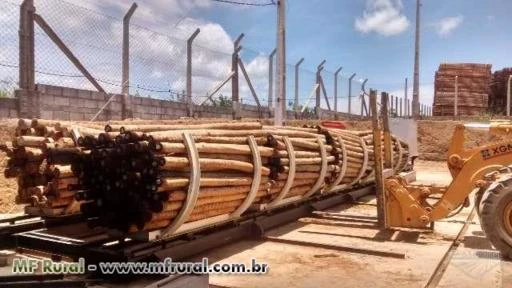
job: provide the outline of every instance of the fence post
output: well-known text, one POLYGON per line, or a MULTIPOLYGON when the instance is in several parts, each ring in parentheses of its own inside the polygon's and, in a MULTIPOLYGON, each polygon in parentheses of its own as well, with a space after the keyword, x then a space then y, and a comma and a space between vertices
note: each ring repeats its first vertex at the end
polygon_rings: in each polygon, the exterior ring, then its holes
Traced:
POLYGON ((299 66, 303 63, 304 59, 305 58, 301 58, 295 65, 295 72, 294 91, 294 106, 295 118, 298 119, 299 119, 299 66))
POLYGON ((129 89, 130 85, 129 80, 129 58, 130 60, 129 51, 129 26, 130 20, 137 7, 137 3, 133 3, 125 15, 123 19, 123 36, 122 59, 122 115, 122 119, 133 118, 133 114, 131 102, 131 97, 129 93, 129 89))
POLYGON ((356 75, 356 73, 353 73, 349 79, 348 100, 348 116, 350 119, 351 115, 351 106, 352 88, 352 81, 353 79, 356 75))
POLYGON ((240 110, 239 95, 238 60, 238 54, 241 49, 240 44, 241 41, 244 36, 242 32, 234 42, 234 50, 232 56, 232 72, 234 73, 232 77, 232 116, 235 120, 240 118, 240 110))
POLYGON ((335 71, 334 76, 334 104, 335 120, 339 119, 338 118, 338 76, 341 71, 344 68, 340 67, 335 71))
POLYGON ((35 74, 34 45, 34 19, 35 9, 33 0, 24 0, 20 7, 19 37, 19 88, 34 91, 35 89, 35 74))
POLYGON ((510 117, 510 113, 511 99, 511 87, 512 75, 509 75, 507 85, 507 99, 506 104, 507 102, 507 114, 506 112, 507 117, 510 117))
POLYGON ((454 116, 458 116, 458 76, 455 76, 455 89, 454 106, 454 116))
POLYGON ((407 103, 408 99, 408 78, 405 78, 404 96, 404 103, 406 106, 405 105, 404 115, 408 116, 409 112, 409 108, 407 103))
POLYGON ((403 100, 404 99, 400 98, 399 103, 399 108, 400 106, 399 111, 399 117, 403 117, 403 100))
POLYGON ((360 102, 361 108, 360 115, 362 119, 364 116, 365 111, 367 115, 365 116, 369 116, 369 114, 368 110, 366 106, 365 93, 365 86, 368 81, 367 77, 362 83, 361 86, 360 102))
POLYGON ((316 90, 316 96, 315 113, 317 117, 317 119, 321 119, 321 88, 320 90, 321 82, 321 72, 324 68, 323 65, 325 64, 326 60, 324 60, 317 66, 316 79, 316 84, 318 85, 319 89, 316 90))
POLYGON ((269 116, 272 117, 273 97, 273 92, 274 92, 273 88, 274 78, 273 74, 274 70, 273 65, 274 60, 273 60, 277 50, 275 49, 274 49, 269 56, 269 83, 268 98, 268 102, 269 116))
POLYGON ((198 27, 188 39, 187 42, 187 57, 186 78, 187 110, 187 114, 189 117, 193 117, 194 113, 194 105, 192 99, 192 45, 193 41, 197 36, 200 32, 200 29, 198 27))
POLYGON ((15 96, 18 100, 17 112, 19 117, 29 118, 38 117, 40 116, 39 103, 35 88, 35 74, 34 41, 34 22, 35 8, 32 0, 24 0, 20 7, 19 32, 19 89, 15 91, 15 96))

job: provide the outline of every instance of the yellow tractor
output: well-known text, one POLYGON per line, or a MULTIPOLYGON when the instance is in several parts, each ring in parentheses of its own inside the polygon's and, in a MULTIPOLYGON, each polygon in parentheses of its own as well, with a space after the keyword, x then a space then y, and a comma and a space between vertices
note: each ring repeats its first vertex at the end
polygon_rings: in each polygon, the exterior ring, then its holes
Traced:
POLYGON ((512 124, 495 123, 488 125, 458 125, 454 132, 448 152, 448 167, 453 178, 451 184, 446 187, 422 186, 409 185, 405 180, 397 175, 384 180, 385 194, 385 221, 387 227, 425 228, 432 223, 458 212, 463 208, 469 206, 469 196, 475 189, 474 204, 480 218, 481 225, 487 237, 496 249, 500 251, 504 257, 512 258, 512 140, 494 143, 475 148, 464 149, 464 132, 466 127, 488 128, 491 133, 499 135, 512 134, 512 124), (438 195, 437 199, 434 195, 438 195))

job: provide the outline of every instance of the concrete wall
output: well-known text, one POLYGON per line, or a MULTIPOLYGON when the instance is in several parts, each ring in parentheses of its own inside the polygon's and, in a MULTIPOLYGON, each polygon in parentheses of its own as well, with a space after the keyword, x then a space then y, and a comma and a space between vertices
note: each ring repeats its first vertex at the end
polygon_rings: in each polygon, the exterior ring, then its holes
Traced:
MULTIPOLYGON (((47 85, 37 84, 36 91, 16 90, 16 99, 9 99, 5 105, 0 106, 0 117, 15 117, 81 121, 90 121, 112 96, 111 101, 95 119, 100 121, 111 120, 118 120, 123 118, 123 113, 129 117, 144 119, 173 119, 187 116, 187 107, 186 103, 132 96, 127 98, 123 106, 123 95, 115 94, 106 94, 94 91, 47 85), (19 102, 18 114, 13 114, 19 102)), ((197 118, 232 118, 232 107, 197 106, 193 105, 193 116, 197 118)), ((241 117, 246 118, 269 118, 271 114, 267 107, 258 108, 257 106, 242 104, 241 109, 241 117)), ((322 109, 322 119, 334 119, 336 114, 322 109)), ((294 119, 294 112, 288 111, 288 119, 294 119)), ((338 113, 339 118, 347 117, 345 113, 338 113)))
POLYGON ((18 114, 17 99, 13 98, 0 98, 0 118, 17 118, 18 114))

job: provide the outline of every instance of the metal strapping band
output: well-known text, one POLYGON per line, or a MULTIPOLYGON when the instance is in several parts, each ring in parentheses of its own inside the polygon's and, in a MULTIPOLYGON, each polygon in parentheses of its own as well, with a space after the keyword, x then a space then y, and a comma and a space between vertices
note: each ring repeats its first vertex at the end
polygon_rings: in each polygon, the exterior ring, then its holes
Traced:
POLYGON ((186 197, 184 205, 177 216, 171 223, 170 225, 161 231, 159 237, 164 238, 170 236, 188 219, 194 208, 199 195, 200 180, 201 176, 201 172, 199 160, 199 156, 193 137, 189 133, 185 132, 183 136, 184 143, 187 150, 190 167, 190 177, 187 196, 186 197))
POLYGON ((322 160, 321 165, 320 175, 315 184, 311 189, 311 190, 306 193, 303 198, 308 198, 318 191, 323 183, 325 182, 325 178, 327 171, 328 166, 327 159, 327 155, 325 146, 321 138, 317 136, 317 141, 319 145, 319 148, 322 160))
POLYGON ((288 155, 289 161, 289 168, 288 177, 284 186, 275 199, 266 206, 268 207, 273 207, 278 204, 285 198, 289 191, 294 181, 295 177, 296 170, 295 153, 293 146, 288 136, 283 136, 283 140, 285 144, 288 155))
POLYGON ((357 177, 353 182, 348 185, 351 186, 357 183, 362 177, 367 169, 368 159, 368 152, 367 147, 363 138, 361 136, 360 141, 360 143, 363 150, 363 164, 360 171, 358 176, 357 177))
POLYGON ((252 203, 256 197, 258 192, 261 180, 262 163, 257 143, 253 135, 248 137, 248 143, 250 147, 252 153, 253 167, 254 165, 253 171, 254 171, 252 183, 250 192, 244 200, 242 204, 229 216, 234 217, 238 217, 249 208, 252 203))

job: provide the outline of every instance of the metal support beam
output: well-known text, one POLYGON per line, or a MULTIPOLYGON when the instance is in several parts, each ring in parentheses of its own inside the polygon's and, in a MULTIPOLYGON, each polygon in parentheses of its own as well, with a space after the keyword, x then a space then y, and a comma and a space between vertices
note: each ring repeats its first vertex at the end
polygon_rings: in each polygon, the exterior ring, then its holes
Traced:
POLYGON ((106 92, 101 86, 88 71, 81 63, 75 55, 69 49, 62 41, 54 31, 42 17, 38 14, 34 14, 34 20, 60 49, 76 67, 95 87, 99 92, 106 92))
POLYGON ((240 43, 244 36, 243 33, 238 36, 234 42, 234 47, 232 57, 232 69, 233 75, 231 79, 232 83, 232 115, 233 119, 239 119, 240 117, 239 89, 239 81, 238 66, 239 52, 241 48, 240 43))
POLYGON ((335 118, 337 121, 338 117, 338 76, 341 71, 344 68, 340 67, 335 71, 334 76, 334 106, 335 118))
POLYGON ((187 56, 186 79, 186 83, 187 105, 187 113, 190 118, 194 115, 192 97, 192 54, 193 40, 197 37, 200 32, 201 31, 198 27, 188 39, 187 42, 187 56))
POLYGON ((348 113, 349 119, 351 116, 351 109, 352 87, 352 81, 353 79, 356 75, 356 73, 353 73, 349 79, 348 96, 348 113))
POLYGON ((20 7, 19 36, 19 88, 34 91, 35 89, 35 69, 34 34, 34 19, 35 9, 33 0, 24 0, 20 7))
POLYGON ((299 68, 302 63, 303 63, 304 59, 305 58, 301 58, 295 65, 295 70, 294 93, 295 93, 294 98, 294 104, 295 118, 298 119, 298 115, 297 114, 299 111, 299 68))

